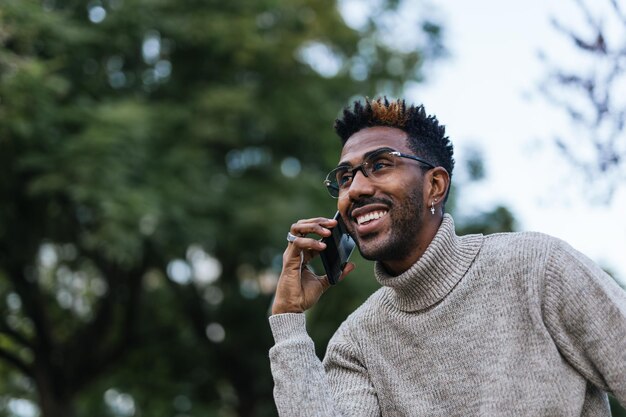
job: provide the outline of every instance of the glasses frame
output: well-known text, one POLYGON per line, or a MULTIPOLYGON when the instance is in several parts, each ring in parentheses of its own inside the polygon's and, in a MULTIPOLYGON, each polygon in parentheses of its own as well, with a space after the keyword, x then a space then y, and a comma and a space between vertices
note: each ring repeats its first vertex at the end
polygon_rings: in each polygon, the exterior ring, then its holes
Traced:
MULTIPOLYGON (((412 155, 402 153, 398 151, 391 150, 387 151, 382 149, 380 153, 376 152, 366 157, 362 163, 352 168, 346 168, 349 173, 354 177, 359 170, 367 178, 369 178, 365 168, 370 158, 383 154, 387 154, 416 161, 425 165, 432 169, 436 166, 419 157, 412 155)), ((334 186, 332 181, 329 178, 336 170, 343 167, 339 166, 329 172, 323 182, 331 196, 336 199, 340 197, 340 190, 338 186, 334 186)))

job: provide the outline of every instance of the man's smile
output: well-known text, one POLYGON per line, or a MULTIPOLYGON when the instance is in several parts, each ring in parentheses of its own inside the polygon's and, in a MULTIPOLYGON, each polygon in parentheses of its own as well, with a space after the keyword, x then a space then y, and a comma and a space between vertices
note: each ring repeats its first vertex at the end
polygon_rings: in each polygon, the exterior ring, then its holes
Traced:
POLYGON ((389 212, 385 211, 376 211, 374 212, 368 213, 361 215, 356 218, 357 223, 360 225, 366 224, 372 221, 372 220, 376 220, 384 216, 389 212))
POLYGON ((353 221, 355 233, 361 238, 365 237, 367 235, 378 232, 384 224, 390 209, 387 205, 378 203, 364 205, 351 211, 351 218, 353 221))

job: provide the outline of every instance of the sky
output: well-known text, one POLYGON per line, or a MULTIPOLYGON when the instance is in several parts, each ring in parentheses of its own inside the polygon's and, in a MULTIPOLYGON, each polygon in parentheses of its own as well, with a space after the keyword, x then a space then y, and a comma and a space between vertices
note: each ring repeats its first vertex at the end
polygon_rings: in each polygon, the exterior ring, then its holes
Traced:
MULTIPOLYGON (((427 82, 414 87, 406 94, 410 99, 424 104, 427 112, 435 114, 444 123, 457 151, 458 158, 462 160, 464 150, 477 144, 484 153, 487 172, 487 179, 464 190, 460 200, 466 204, 460 211, 467 213, 488 209, 496 204, 503 204, 512 210, 519 222, 519 230, 541 231, 563 239, 598 263, 614 272, 618 281, 626 285, 626 186, 620 187, 608 204, 593 192, 592 187, 557 151, 551 140, 555 134, 571 133, 571 123, 558 108, 546 101, 537 88, 545 76, 547 67, 538 57, 540 49, 557 62, 583 65, 573 46, 549 24, 552 16, 581 28, 581 14, 572 0, 526 0, 522 2, 506 2, 494 0, 475 0, 471 2, 440 0, 434 3, 447 32, 446 43, 451 57, 427 69, 427 82)), ((609 1, 593 0, 595 4, 609 1)))
MULTIPOLYGON (((561 238, 614 274, 619 282, 626 287, 626 186, 621 186, 608 204, 597 192, 597 185, 590 184, 557 152, 552 139, 557 134, 572 134, 572 124, 563 112, 545 99, 539 91, 539 85, 546 75, 548 66, 538 58, 541 50, 553 61, 582 69, 586 64, 569 41, 550 24, 553 17, 575 28, 585 28, 583 16, 574 0, 528 0, 522 1, 476 0, 469 2, 450 0, 432 0, 426 9, 429 16, 435 16, 446 28, 444 41, 450 57, 426 67, 426 82, 418 84, 408 90, 405 96, 412 102, 423 103, 428 113, 435 114, 444 125, 454 145, 457 160, 463 160, 470 148, 478 146, 483 152, 487 176, 485 180, 461 189, 459 215, 465 215, 488 210, 498 204, 508 206, 518 221, 518 230, 543 232, 561 238)), ((404 27, 412 24, 424 10, 423 1, 407 0, 400 19, 389 26, 400 28, 400 33, 390 37, 406 41, 400 47, 411 46, 404 27)), ((349 24, 358 27, 365 14, 362 0, 344 0, 342 12, 349 24)), ((608 11, 609 0, 585 0, 596 10, 601 7, 608 11)), ((618 34, 623 41, 626 35, 623 30, 618 34)), ((620 0, 625 11, 626 1, 620 0)))

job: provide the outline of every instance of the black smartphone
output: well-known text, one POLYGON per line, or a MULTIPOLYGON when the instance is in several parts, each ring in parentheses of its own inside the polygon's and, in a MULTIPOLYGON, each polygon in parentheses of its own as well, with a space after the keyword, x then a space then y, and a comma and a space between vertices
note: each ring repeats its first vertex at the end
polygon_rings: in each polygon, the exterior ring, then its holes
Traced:
POLYGON ((353 251, 356 245, 354 241, 347 232, 343 221, 338 211, 333 218, 338 222, 336 226, 331 229, 332 234, 328 237, 324 237, 322 240, 327 246, 325 250, 321 252, 320 256, 329 281, 331 285, 335 285, 338 281, 342 271, 345 265, 353 251))

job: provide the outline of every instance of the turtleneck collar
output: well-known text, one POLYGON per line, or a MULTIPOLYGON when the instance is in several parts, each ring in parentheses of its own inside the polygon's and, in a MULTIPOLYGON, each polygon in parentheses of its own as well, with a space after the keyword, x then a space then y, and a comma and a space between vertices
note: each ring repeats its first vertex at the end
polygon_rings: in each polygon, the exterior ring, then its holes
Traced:
POLYGON ((480 235, 469 235, 460 237, 455 234, 454 222, 450 214, 445 214, 442 222, 435 236, 420 259, 406 271, 397 276, 391 276, 378 261, 375 265, 375 271, 376 277, 380 284, 386 287, 384 297, 395 307, 406 312, 412 312, 427 309, 445 298, 457 284, 469 268, 482 245, 484 237, 480 235))

